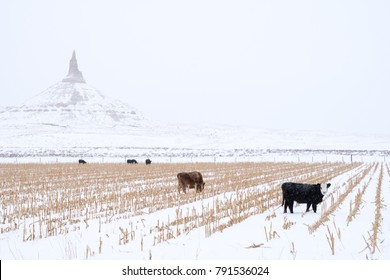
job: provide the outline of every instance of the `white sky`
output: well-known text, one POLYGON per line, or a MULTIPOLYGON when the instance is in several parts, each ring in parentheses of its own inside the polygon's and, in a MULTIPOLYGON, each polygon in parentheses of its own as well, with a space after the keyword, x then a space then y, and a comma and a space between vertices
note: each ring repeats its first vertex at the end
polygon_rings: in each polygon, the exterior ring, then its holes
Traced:
POLYGON ((66 76, 72 51, 76 50, 79 66, 87 82, 109 96, 126 102, 142 111, 149 118, 167 121, 251 125, 267 128, 341 131, 390 134, 390 1, 327 0, 321 1, 213 1, 209 0, 183 1, 129 1, 125 0, 95 1, 42 1, 0 0, 0 82, 1 106, 16 105, 37 94, 66 76))

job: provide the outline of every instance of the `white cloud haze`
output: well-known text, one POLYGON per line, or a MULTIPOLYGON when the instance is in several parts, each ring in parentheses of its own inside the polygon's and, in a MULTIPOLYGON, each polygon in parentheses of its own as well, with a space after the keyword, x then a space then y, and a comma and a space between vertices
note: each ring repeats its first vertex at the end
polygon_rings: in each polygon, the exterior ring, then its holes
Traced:
POLYGON ((95 86, 106 95, 122 100, 139 109, 149 118, 169 121, 250 125, 267 128, 341 131, 390 134, 389 106, 390 102, 390 2, 386 1, 121 1, 24 1, 3 1, 0 5, 0 82, 1 106, 17 105, 65 77, 72 51, 76 50, 79 66, 88 84, 95 86))

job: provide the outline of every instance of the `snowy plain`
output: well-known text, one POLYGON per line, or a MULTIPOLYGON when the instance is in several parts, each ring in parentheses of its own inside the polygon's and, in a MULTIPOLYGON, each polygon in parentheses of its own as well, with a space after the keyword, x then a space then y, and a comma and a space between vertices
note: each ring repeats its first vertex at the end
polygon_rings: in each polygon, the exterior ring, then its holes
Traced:
MULTIPOLYGON (((275 279, 282 279, 292 274, 309 277, 318 270, 323 271, 316 279, 327 279, 335 275, 373 276, 386 274, 390 258, 390 215, 389 211, 390 199, 389 153, 387 149, 388 137, 326 136, 315 134, 308 140, 306 133, 286 135, 272 131, 248 130, 237 135, 237 128, 225 129, 213 128, 195 135, 192 129, 175 129, 172 125, 143 131, 133 127, 129 133, 118 132, 110 134, 105 131, 87 131, 74 129, 67 134, 66 129, 51 127, 37 132, 3 129, 0 136, 2 144, 0 163, 5 164, 41 163, 45 164, 77 162, 80 157, 92 163, 124 163, 127 158, 135 158, 141 163, 147 158, 151 158, 153 163, 212 162, 289 162, 296 163, 341 162, 346 163, 361 161, 365 166, 377 163, 383 166, 381 224, 378 239, 378 248, 374 251, 366 246, 372 232, 375 209, 375 192, 378 184, 380 167, 370 173, 351 193, 337 209, 330 214, 330 220, 310 234, 308 227, 320 219, 325 207, 329 207, 330 195, 319 205, 317 213, 305 212, 305 205, 296 205, 294 214, 284 213, 280 205, 274 206, 263 213, 252 216, 206 238, 204 227, 196 228, 187 233, 155 245, 150 229, 156 226, 156 220, 166 220, 175 216, 176 210, 200 209, 203 203, 211 202, 214 198, 201 199, 190 204, 179 204, 175 207, 118 220, 103 224, 99 234, 99 220, 89 220, 89 228, 82 224, 79 230, 61 235, 23 242, 22 231, 16 231, 0 234, 0 259, 9 261, 4 265, 8 270, 9 279, 39 275, 40 280, 51 279, 54 274, 63 279, 74 277, 94 277, 98 279, 122 279, 121 271, 127 266, 152 268, 173 267, 207 268, 211 271, 206 278, 214 279, 216 266, 269 266, 275 279), (347 225, 346 219, 357 193, 364 188, 367 183, 362 206, 354 220, 347 225), (131 223, 136 226, 135 240, 127 244, 119 245, 120 228, 129 228, 131 223), (328 239, 331 235, 334 239, 333 254, 328 239), (291 224, 290 229, 284 229, 285 223, 291 224), (99 253, 100 239, 103 245, 99 253), (266 235, 271 231, 272 238, 266 235), (64 271, 60 276, 57 271, 64 271)), ((330 193, 345 188, 348 180, 360 171, 355 169, 331 179, 330 193)), ((234 198, 235 193, 226 193, 225 198, 234 198)))
MULTIPOLYGON (((8 270, 7 275, 16 276, 40 275, 40 279, 51 279, 52 275, 64 270, 58 278, 63 279, 78 276, 87 277, 92 275, 98 279, 122 279, 122 272, 128 265, 132 268, 144 267, 151 268, 207 268, 208 274, 202 278, 214 279, 217 267, 250 267, 269 266, 275 279, 280 279, 293 275, 307 277, 322 270, 316 279, 327 279, 335 275, 346 277, 369 276, 382 276, 387 273, 390 256, 390 243, 387 237, 390 235, 390 165, 385 157, 367 157, 361 165, 331 179, 332 186, 315 213, 312 211, 305 213, 306 205, 295 204, 293 213, 283 213, 283 207, 275 204, 263 213, 254 215, 209 236, 205 235, 205 227, 196 227, 188 232, 154 245, 154 239, 158 232, 156 226, 174 219, 179 209, 184 212, 201 211, 202 205, 237 198, 237 192, 226 193, 206 198, 199 197, 193 202, 183 204, 180 199, 174 207, 149 212, 147 208, 143 213, 127 218, 120 218, 100 223, 98 219, 88 221, 88 225, 81 223, 77 230, 55 236, 29 241, 23 241, 22 230, 2 233, 0 243, 0 259, 7 260, 5 267, 16 269, 21 266, 25 268, 17 272, 8 270), (380 169, 383 173, 380 196, 381 204, 381 218, 375 250, 370 244, 376 212, 376 195, 380 177, 380 169), (328 212, 332 200, 338 201, 340 196, 347 191, 349 183, 366 168, 370 171, 352 190, 334 211, 328 212), (352 221, 347 222, 348 216, 359 193, 364 193, 361 206, 352 221), (134 239, 126 244, 120 244, 121 234, 120 228, 125 229, 134 228, 134 239), (319 225, 315 231, 310 233, 309 228, 319 221, 327 211, 329 220, 319 225), (333 237, 333 250, 330 246, 333 237)), ((292 160, 291 156, 273 156, 273 161, 281 163, 292 160)), ((300 156, 300 161, 312 162, 311 157, 300 156)), ((143 280, 145 276, 132 276, 143 280)), ((336 155, 333 159, 338 162, 340 158, 336 155)), ((330 158, 322 157, 322 163, 330 158)), ((249 276, 238 276, 241 280, 249 276)), ((173 279, 183 277, 169 276, 173 279)), ((264 188, 264 186, 257 186, 253 188, 264 188)), ((186 195, 195 196, 194 192, 186 195)), ((160 158, 161 162, 168 159, 160 158)), ((292 162, 298 162, 296 157, 292 162)), ((232 158, 226 162, 236 160, 232 158)))
POLYGON ((122 259, 147 260, 209 260, 213 259, 242 260, 359 260, 390 260, 390 242, 386 237, 390 235, 390 214, 388 206, 390 202, 390 165, 386 162, 378 162, 377 168, 371 168, 369 174, 355 187, 335 210, 330 213, 329 220, 320 225, 313 233, 309 233, 309 227, 318 221, 331 204, 330 200, 338 198, 349 186, 348 181, 374 162, 366 162, 360 166, 331 179, 332 186, 316 213, 312 211, 305 213, 305 205, 296 205, 293 213, 283 213, 281 205, 273 206, 263 213, 252 216, 219 232, 206 236, 204 227, 195 228, 186 234, 182 234, 155 245, 152 230, 158 223, 166 223, 176 216, 178 208, 184 212, 201 211, 202 205, 211 204, 216 200, 235 199, 236 193, 226 193, 207 198, 198 197, 194 202, 183 204, 180 200, 175 207, 149 212, 146 208, 144 214, 137 215, 124 219, 118 219, 100 224, 98 219, 92 220, 86 225, 81 224, 79 229, 66 234, 29 241, 22 241, 22 229, 1 234, 0 259, 39 260, 99 259, 104 260, 122 259), (382 202, 380 228, 376 249, 367 247, 367 243, 370 238, 375 216, 375 197, 381 170, 383 174, 380 197, 382 202), (346 221, 357 194, 364 189, 363 202, 356 216, 350 223, 346 221), (129 228, 131 223, 134 228, 135 239, 127 244, 118 245, 121 233, 118 228, 129 228), (334 247, 333 252, 328 239, 332 234, 334 238, 334 247), (99 239, 102 240, 103 248, 99 250, 99 239), (85 253, 86 248, 91 248, 91 255, 85 253))
MULTIPOLYGON (((205 198, 200 197, 190 203, 184 203, 179 199, 173 207, 117 219, 100 224, 98 219, 90 219, 87 226, 81 222, 78 229, 64 234, 24 242, 22 228, 0 234, 0 260, 75 260, 102 261, 117 260, 125 262, 152 261, 216 261, 220 264, 237 263, 256 264, 263 261, 318 260, 322 261, 339 260, 390 260, 390 243, 386 237, 390 235, 390 200, 389 150, 390 136, 306 131, 292 131, 230 126, 205 126, 170 124, 147 120, 142 117, 134 119, 134 115, 124 115, 125 121, 114 125, 110 122, 95 122, 94 118, 88 119, 92 112, 112 115, 112 107, 100 100, 107 106, 97 107, 88 102, 75 111, 76 105, 70 105, 74 115, 68 116, 69 110, 62 110, 58 102, 40 107, 48 97, 38 102, 32 102, 27 109, 19 108, 3 111, 0 129, 0 163, 7 164, 40 163, 44 164, 77 162, 80 157, 91 163, 124 163, 127 158, 135 158, 141 163, 148 157, 155 163, 241 162, 306 163, 337 162, 348 163, 363 162, 361 166, 332 178, 330 191, 316 213, 311 212, 305 213, 305 205, 297 205, 294 214, 284 213, 280 203, 271 207, 261 214, 256 214, 209 236, 205 234, 205 227, 199 227, 158 244, 154 244, 155 228, 158 223, 175 217, 177 209, 181 209, 183 213, 201 210, 203 204, 212 204, 216 200, 222 201, 236 198, 238 193, 230 192, 205 198), (346 191, 349 180, 373 164, 378 164, 376 168, 372 167, 369 173, 329 215, 329 220, 319 226, 314 232, 310 233, 308 228, 318 221, 330 206, 332 198, 346 191), (375 216, 375 198, 381 168, 383 172, 381 195, 381 219, 377 247, 369 248, 375 216), (364 190, 363 202, 354 220, 348 223, 346 219, 358 193, 364 190), (120 228, 128 228, 134 225, 134 240, 126 244, 119 244, 121 233, 120 228), (333 246, 329 241, 333 237, 333 246)), ((89 93, 87 100, 95 100, 98 94, 86 87, 83 91, 89 93)), ((260 190, 267 186, 259 185, 252 188, 260 190)))
MULTIPOLYGON (((111 106, 109 100, 88 86, 82 87, 75 105, 69 101, 72 116, 58 104, 66 103, 55 88, 65 86, 61 83, 31 100, 28 104, 5 112, 0 128, 0 162, 16 164, 25 163, 72 163, 82 158, 91 163, 125 163, 127 158, 135 158, 141 163, 147 158, 151 158, 153 163, 200 162, 289 162, 296 163, 341 162, 347 164, 353 162, 363 162, 364 166, 377 163, 383 167, 383 184, 381 197, 384 201, 380 249, 373 253, 366 249, 364 240, 371 228, 375 193, 379 178, 379 166, 363 180, 371 179, 364 197, 364 205, 354 221, 347 227, 345 221, 357 191, 363 189, 364 181, 352 191, 347 198, 331 215, 331 219, 312 234, 308 234, 308 226, 321 217, 322 204, 317 213, 311 212, 304 214, 304 205, 298 206, 295 214, 283 214, 280 205, 272 207, 262 214, 252 216, 245 220, 207 238, 202 227, 161 244, 153 245, 146 235, 144 241, 144 250, 140 249, 140 240, 145 231, 154 225, 157 219, 163 220, 173 216, 177 208, 199 210, 202 204, 212 202, 213 198, 199 199, 189 205, 178 203, 176 207, 105 224, 104 250, 100 254, 96 253, 87 259, 177 259, 181 260, 210 259, 264 259, 279 260, 302 259, 306 260, 357 259, 390 259, 389 241, 384 237, 390 235, 390 215, 387 205, 390 205, 389 151, 390 135, 349 134, 326 132, 273 130, 248 127, 224 126, 205 126, 173 124, 147 120, 138 114, 132 115, 123 114, 123 120, 112 126, 104 122, 95 123, 93 119, 87 119, 91 112, 105 113, 120 115, 120 106, 111 106), (146 224, 137 229, 137 240, 126 246, 118 246, 118 227, 123 227, 130 222, 135 225, 146 224), (326 237, 341 231, 341 236, 335 240, 333 256, 326 237), (266 241, 265 231, 272 229, 278 237, 266 241), (287 219, 292 225, 290 230, 282 229, 287 219), (44 119, 49 119, 52 124, 42 123, 44 119), (247 248, 255 244, 255 248, 247 248)), ((85 247, 96 248, 99 239, 97 235, 98 220, 93 220, 88 227, 63 235, 25 242, 21 239, 21 232, 10 232, 1 235, 0 259, 86 259, 85 247)), ((346 187, 346 182, 360 170, 351 170, 332 179, 331 193, 346 187)), ((63 90, 72 91, 74 86, 68 85, 63 90)), ((236 193, 226 193, 225 197, 234 197, 236 193)), ((260 189, 265 186, 255 186, 260 189)))

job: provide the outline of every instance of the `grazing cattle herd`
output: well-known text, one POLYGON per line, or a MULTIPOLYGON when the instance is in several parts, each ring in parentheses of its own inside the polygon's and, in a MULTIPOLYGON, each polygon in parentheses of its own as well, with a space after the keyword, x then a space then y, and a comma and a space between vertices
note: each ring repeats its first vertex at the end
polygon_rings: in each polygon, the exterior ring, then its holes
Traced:
MULTIPOLYGON (((322 202, 324 195, 327 193, 328 189, 331 185, 330 183, 306 184, 302 183, 286 182, 281 185, 282 193, 282 206, 284 206, 284 213, 287 213, 287 207, 293 214, 293 209, 294 201, 298 203, 307 203, 306 213, 310 210, 310 205, 316 214, 318 204, 322 202)), ((177 174, 178 184, 178 188, 179 194, 182 190, 185 194, 188 189, 195 189, 197 193, 203 192, 205 184, 202 174, 196 171, 191 172, 181 172, 177 174)), ((126 164, 138 164, 137 160, 133 159, 127 159, 126 164)), ((79 159, 78 164, 85 164, 87 163, 84 159, 79 159)), ((149 158, 145 160, 145 165, 150 165, 151 161, 149 158)))
MULTIPOLYGON (((127 159, 126 163, 129 164, 138 164, 137 160, 133 159, 127 159)), ((81 159, 78 160, 79 164, 86 164, 87 162, 85 160, 81 159)), ((145 161, 146 165, 150 165, 151 164, 151 160, 150 159, 146 159, 145 161)))

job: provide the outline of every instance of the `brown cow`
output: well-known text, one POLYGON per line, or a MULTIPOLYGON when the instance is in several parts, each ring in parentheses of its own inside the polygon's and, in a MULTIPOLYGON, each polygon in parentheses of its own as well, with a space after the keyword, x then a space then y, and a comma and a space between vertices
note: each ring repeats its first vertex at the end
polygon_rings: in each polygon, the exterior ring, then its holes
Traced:
POLYGON ((201 192, 204 190, 204 186, 205 184, 201 173, 196 171, 194 172, 188 172, 190 173, 184 172, 178 173, 177 176, 179 185, 178 188, 179 193, 180 193, 181 188, 185 194, 186 192, 187 187, 188 188, 192 189, 196 187, 196 192, 201 192))

